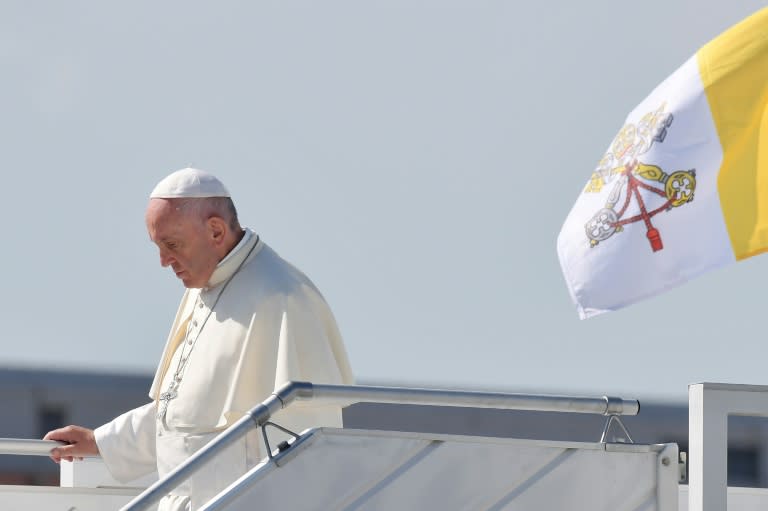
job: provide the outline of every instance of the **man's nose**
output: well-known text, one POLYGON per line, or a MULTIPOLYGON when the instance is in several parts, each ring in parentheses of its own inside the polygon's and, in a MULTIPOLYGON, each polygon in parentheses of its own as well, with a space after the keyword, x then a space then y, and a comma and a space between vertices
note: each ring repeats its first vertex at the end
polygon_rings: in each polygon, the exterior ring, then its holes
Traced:
POLYGON ((170 265, 172 263, 173 259, 173 258, 162 250, 160 250, 160 262, 162 267, 166 267, 170 265))

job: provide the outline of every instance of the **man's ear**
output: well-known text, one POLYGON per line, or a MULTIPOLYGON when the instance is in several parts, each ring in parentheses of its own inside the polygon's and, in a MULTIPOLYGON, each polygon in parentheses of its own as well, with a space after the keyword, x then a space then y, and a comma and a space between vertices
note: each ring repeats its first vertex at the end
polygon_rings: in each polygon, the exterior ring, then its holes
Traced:
POLYGON ((223 243, 226 237, 228 227, 225 221, 221 217, 213 216, 207 220, 208 232, 211 240, 217 245, 223 243))

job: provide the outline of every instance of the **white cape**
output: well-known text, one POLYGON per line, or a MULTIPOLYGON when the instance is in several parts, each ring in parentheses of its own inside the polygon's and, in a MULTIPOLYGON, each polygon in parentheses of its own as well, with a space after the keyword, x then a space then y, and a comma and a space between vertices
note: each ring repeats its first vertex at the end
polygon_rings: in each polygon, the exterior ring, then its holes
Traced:
MULTIPOLYGON (((191 329, 187 339, 197 337, 175 399, 170 402, 165 420, 157 420, 155 402, 131 411, 96 430, 97 443, 107 467, 116 479, 126 481, 134 479, 156 468, 162 477, 286 382, 296 380, 324 383, 352 384, 353 379, 343 342, 330 309, 317 289, 302 273, 282 259, 249 230, 246 237, 216 269, 207 288, 186 290, 167 341, 166 351, 179 325, 191 314, 191 329)), ((177 496, 166 500, 160 509, 184 509, 189 495, 193 510, 266 455, 259 434, 254 433, 227 449, 219 459, 172 493, 177 496)), ((275 416, 273 421, 296 432, 315 426, 341 426, 341 408, 337 406, 317 406, 310 402, 295 403, 275 416)), ((181 349, 177 349, 161 383, 159 371, 149 393, 153 400, 167 387, 178 365, 181 349)), ((275 437, 275 444, 285 438, 270 431, 270 438, 275 437)))

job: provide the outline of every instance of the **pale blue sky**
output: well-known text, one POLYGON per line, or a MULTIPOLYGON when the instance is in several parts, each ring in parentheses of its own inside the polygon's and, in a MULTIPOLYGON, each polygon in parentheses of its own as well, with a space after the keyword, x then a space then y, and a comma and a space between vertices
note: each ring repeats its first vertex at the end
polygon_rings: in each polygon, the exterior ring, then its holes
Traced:
POLYGON ((170 271, 163 269, 144 229, 143 212, 149 191, 166 173, 191 164, 218 174, 232 191, 242 219, 282 255, 305 271, 319 285, 338 317, 358 379, 369 381, 685 399, 687 383, 705 380, 765 384, 763 287, 768 279, 768 258, 759 257, 708 275, 656 299, 584 322, 578 320, 560 273, 554 244, 561 225, 592 169, 628 113, 650 90, 712 37, 765 4, 760 1, 543 2, 410 0, 364 1, 287 2, 2 2, 0 13, 0 158, 5 196, 0 207, 6 225, 1 260, 5 268, 0 365, 152 372, 183 289, 170 271))

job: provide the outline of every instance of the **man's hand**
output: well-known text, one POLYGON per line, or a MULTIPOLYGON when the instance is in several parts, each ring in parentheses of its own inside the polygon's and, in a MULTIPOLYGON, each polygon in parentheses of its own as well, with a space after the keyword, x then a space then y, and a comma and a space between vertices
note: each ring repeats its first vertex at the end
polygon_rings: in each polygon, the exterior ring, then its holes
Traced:
POLYGON ((53 448, 50 453, 50 458, 58 464, 63 459, 69 461, 73 461, 74 457, 80 460, 85 456, 94 456, 100 454, 96 443, 93 430, 78 426, 70 425, 63 428, 57 429, 49 432, 45 435, 44 440, 49 440, 62 441, 70 444, 53 448))

